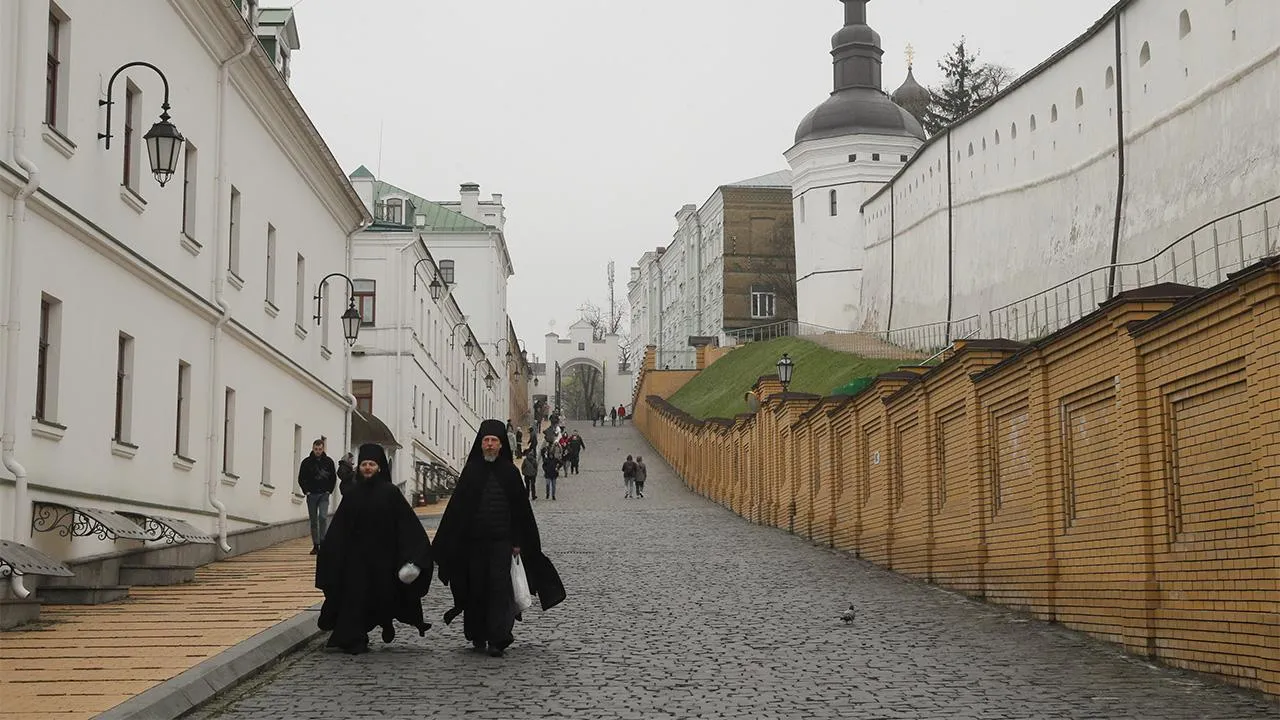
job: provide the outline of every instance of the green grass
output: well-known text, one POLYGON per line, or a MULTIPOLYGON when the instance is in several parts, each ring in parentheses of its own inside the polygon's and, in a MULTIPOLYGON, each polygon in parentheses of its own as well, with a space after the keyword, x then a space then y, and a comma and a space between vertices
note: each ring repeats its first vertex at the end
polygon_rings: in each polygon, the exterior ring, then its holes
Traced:
POLYGON ((753 387, 760 376, 777 374, 776 363, 783 353, 789 353, 795 364, 790 391, 825 395, 859 377, 872 376, 895 369, 903 360, 870 359, 830 350, 805 340, 794 338, 781 338, 772 341, 750 343, 729 353, 699 374, 669 399, 675 406, 701 419, 716 417, 729 418, 748 410, 743 398, 745 393, 753 387))

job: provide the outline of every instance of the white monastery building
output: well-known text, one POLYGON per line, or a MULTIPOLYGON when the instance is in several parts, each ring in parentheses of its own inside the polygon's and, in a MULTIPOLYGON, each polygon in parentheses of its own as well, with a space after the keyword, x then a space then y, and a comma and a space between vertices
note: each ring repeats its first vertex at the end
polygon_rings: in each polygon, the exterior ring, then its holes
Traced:
POLYGON ((83 535, 70 528, 129 528, 124 516, 173 519, 182 533, 206 532, 226 544, 224 533, 307 517, 296 487, 297 466, 315 437, 328 436, 332 455, 343 445, 349 399, 345 390, 347 346, 340 321, 346 281, 329 282, 330 301, 317 325, 314 298, 320 278, 347 270, 348 237, 372 219, 287 84, 290 53, 299 47, 293 12, 219 0, 146 3, 146 22, 113 2, 24 0, 0 5, 0 109, 9 139, 0 155, 0 296, 3 462, 0 468, 0 536, 62 560, 139 547, 144 541, 117 532, 83 535), (155 157, 147 150, 147 136, 168 131, 159 120, 164 102, 172 123, 185 139, 169 159, 164 141, 155 157))
MULTIPOLYGON (((980 326, 983 335, 1021 338, 1042 333, 1091 310, 1112 292, 1158 281, 1210 286, 1243 263, 1271 252, 1280 219, 1280 112, 1280 4, 1269 0, 1122 0, 1080 37, 1028 72, 988 104, 927 140, 915 118, 882 92, 879 36, 867 24, 867 0, 845 0, 845 26, 834 36, 835 93, 802 122, 787 157, 794 171, 799 320, 842 329, 888 330, 939 322, 980 326)), ((905 106, 914 95, 913 79, 894 96, 905 106)))
POLYGON ((456 475, 462 469, 479 425, 486 418, 508 418, 510 373, 520 366, 518 346, 512 350, 506 308, 506 286, 512 270, 500 227, 504 222, 500 196, 482 212, 471 185, 463 186, 463 203, 435 203, 377 179, 362 165, 349 178, 376 221, 353 239, 352 277, 363 325, 352 361, 352 391, 356 401, 356 427, 369 426, 368 440, 383 443, 388 449, 395 482, 410 495, 423 469, 441 465, 456 475), (501 334, 494 333, 493 322, 500 322, 501 334))

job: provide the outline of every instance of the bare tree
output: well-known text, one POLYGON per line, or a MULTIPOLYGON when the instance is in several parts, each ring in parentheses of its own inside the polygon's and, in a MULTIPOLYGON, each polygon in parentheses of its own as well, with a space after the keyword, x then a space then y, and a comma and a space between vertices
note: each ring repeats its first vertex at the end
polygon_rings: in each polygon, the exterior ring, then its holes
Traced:
POLYGON ((628 308, 625 302, 615 305, 612 314, 594 302, 588 301, 578 307, 581 318, 589 323, 593 329, 593 339, 600 341, 608 334, 618 335, 619 341, 619 364, 626 364, 634 341, 629 332, 623 332, 623 325, 628 316, 628 308))
POLYGON ((578 420, 589 419, 593 408, 602 407, 604 403, 603 378, 598 369, 585 365, 578 365, 569 369, 562 377, 562 400, 566 417, 578 420))

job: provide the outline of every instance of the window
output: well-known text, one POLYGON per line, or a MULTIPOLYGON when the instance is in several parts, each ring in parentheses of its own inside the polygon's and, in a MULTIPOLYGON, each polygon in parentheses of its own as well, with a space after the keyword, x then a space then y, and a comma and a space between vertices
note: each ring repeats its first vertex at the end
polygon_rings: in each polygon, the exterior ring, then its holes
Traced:
POLYGON ((276 268, 277 246, 277 231, 273 225, 268 224, 266 235, 266 269, 265 300, 272 305, 276 305, 276 268))
POLYGON ((800 222, 803 223, 805 222, 806 214, 806 199, 803 194, 799 199, 798 206, 798 213, 800 222))
POLYGON ((876 162, 880 162, 881 157, 879 153, 873 153, 871 157, 872 161, 876 162))
POLYGON ((66 129, 67 88, 67 64, 69 44, 69 23, 67 17, 55 6, 51 5, 48 20, 45 123, 50 127, 62 131, 66 129))
POLYGON ((113 438, 117 443, 128 444, 131 437, 131 409, 134 350, 134 339, 123 332, 118 335, 115 414, 113 438))
POLYGON ((857 154, 850 154, 848 157, 848 162, 853 163, 857 161, 857 154))
POLYGON ((373 382, 369 380, 354 380, 352 383, 352 395, 356 401, 356 410, 366 415, 372 414, 373 402, 373 382))
POLYGON ((1075 99, 1075 107, 1079 108, 1083 107, 1084 103, 1084 94, 1082 88, 1077 88, 1075 99))
POLYGON ((331 321, 332 317, 331 310, 332 305, 331 301, 332 297, 331 293, 325 293, 323 297, 322 317, 324 318, 321 324, 321 344, 322 348, 328 349, 329 345, 331 321))
POLYGON ((263 415, 261 469, 260 484, 268 489, 274 487, 271 482, 272 419, 272 410, 264 407, 263 415))
POLYGON ((1188 10, 1183 9, 1181 12, 1179 18, 1179 37, 1184 38, 1191 33, 1192 28, 1191 21, 1188 10))
POLYGON ((353 298, 360 313, 362 326, 371 326, 375 324, 376 302, 376 281, 368 279, 355 279, 353 283, 355 292, 353 298))
MULTIPOLYGON (((304 455, 303 442, 303 430, 301 426, 294 424, 294 431, 293 446, 294 444, 293 468, 299 468, 304 455)), ((297 481, 295 477, 294 495, 302 496, 301 487, 296 485, 297 481)))
POLYGON ((46 295, 41 298, 40 313, 36 396, 35 418, 42 421, 51 422, 56 419, 58 372, 60 344, 61 302, 46 295))
POLYGON ((838 201, 837 190, 833 189, 829 191, 829 208, 830 216, 837 216, 838 212, 838 201))
POLYGON ((1115 86, 1115 72, 1114 68, 1109 66, 1105 73, 1104 83, 1107 90, 1115 86))
MULTIPOLYGON (((296 259, 296 283, 295 292, 296 296, 295 321, 296 326, 300 328, 305 328, 306 283, 305 274, 305 258, 299 253, 296 259)), ((328 320, 332 318, 325 318, 328 320)))
POLYGON ((585 343, 583 342, 579 342, 578 345, 578 350, 581 351, 585 351, 585 343))
POLYGON ((1055 103, 1054 105, 1051 106, 1051 123, 1056 123, 1058 120, 1058 109, 1055 103))
POLYGON ((900 155, 900 162, 905 163, 909 160, 909 156, 905 154, 901 154, 903 155, 900 155))
POLYGON ((138 166, 140 158, 140 145, 136 137, 137 128, 140 123, 140 92, 132 83, 128 81, 125 93, 125 103, 123 139, 124 143, 123 152, 122 185, 136 193, 138 189, 138 166))
POLYGON ((233 470, 234 466, 235 424, 236 392, 233 388, 226 387, 224 397, 223 445, 222 462, 222 472, 227 475, 235 477, 233 470))
POLYGON ((189 458, 191 375, 191 367, 187 362, 179 361, 178 368, 176 403, 175 436, 174 455, 184 458, 189 458))
POLYGON ((1031 131, 1033 132, 1037 130, 1037 120, 1034 114, 1029 117, 1029 126, 1031 131))
POLYGON ((194 240, 196 235, 196 213, 198 197, 197 186, 198 158, 196 148, 188 141, 184 149, 182 224, 182 232, 189 238, 194 240))
POLYGON ((396 198, 385 201, 383 219, 385 222, 398 224, 402 223, 403 215, 403 200, 396 198))
POLYGON ((773 318, 776 313, 776 306, 775 294, 771 289, 757 286, 752 286, 751 291, 751 311, 753 319, 762 319, 773 318))
POLYGON ((1017 128, 1016 123, 1012 123, 1010 129, 1010 135, 1012 141, 1017 139, 1018 132, 1017 128))
POLYGON ((230 191, 229 227, 228 244, 228 269, 231 274, 239 277, 240 263, 241 206, 241 194, 233 184, 230 191))
POLYGON ((1151 58, 1151 50, 1149 42, 1144 42, 1140 50, 1139 59, 1140 66, 1144 66, 1150 62, 1151 58))

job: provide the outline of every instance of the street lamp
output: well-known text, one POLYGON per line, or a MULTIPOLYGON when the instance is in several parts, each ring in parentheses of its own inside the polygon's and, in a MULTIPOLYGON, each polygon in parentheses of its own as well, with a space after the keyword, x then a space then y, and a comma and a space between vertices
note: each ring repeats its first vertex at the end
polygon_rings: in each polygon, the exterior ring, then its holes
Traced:
POLYGON ((470 338, 468 338, 463 347, 465 357, 468 359, 472 358, 475 348, 475 346, 470 338))
POLYGON ((794 361, 790 358, 788 353, 784 353, 781 358, 777 363, 777 367, 779 379, 783 387, 785 393, 792 379, 794 369, 794 361))
POLYGON ((164 92, 159 121, 153 125, 143 138, 146 145, 152 174, 161 187, 165 186, 176 170, 184 138, 170 120, 169 86, 166 76, 155 66, 147 62, 135 61, 123 65, 112 74, 108 84, 106 100, 99 99, 99 107, 106 105, 106 133, 98 133, 98 139, 105 140, 105 149, 110 149, 111 137, 112 108, 114 104, 112 98, 114 82, 121 72, 131 67, 139 66, 148 68, 156 72, 163 82, 164 92))
POLYGON ((341 317, 344 336, 349 346, 354 346, 362 323, 362 317, 355 304, 355 291, 353 281, 343 273, 332 273, 320 281, 314 299, 316 303, 316 313, 313 318, 318 326, 322 321, 323 296, 328 280, 334 277, 340 277, 346 280, 350 290, 348 307, 341 317))
POLYGON ((468 321, 468 316, 463 316, 462 320, 454 324, 450 331, 449 340, 449 345, 451 349, 455 347, 456 333, 457 329, 466 325, 468 321))
MULTIPOLYGON (((431 298, 436 301, 440 300, 444 292, 445 286, 440 280, 440 271, 436 270, 431 281, 428 285, 431 298)), ((429 262, 432 258, 422 258, 413 266, 413 288, 416 293, 418 281, 417 270, 419 265, 429 262)))

